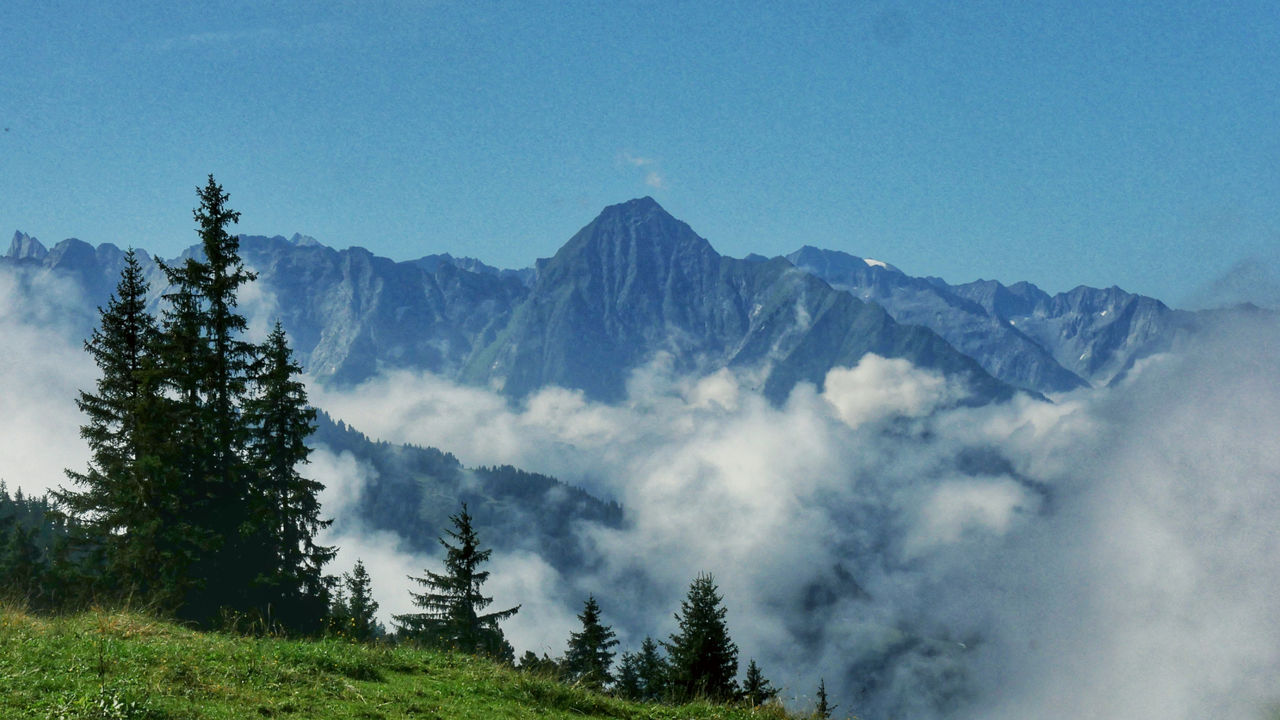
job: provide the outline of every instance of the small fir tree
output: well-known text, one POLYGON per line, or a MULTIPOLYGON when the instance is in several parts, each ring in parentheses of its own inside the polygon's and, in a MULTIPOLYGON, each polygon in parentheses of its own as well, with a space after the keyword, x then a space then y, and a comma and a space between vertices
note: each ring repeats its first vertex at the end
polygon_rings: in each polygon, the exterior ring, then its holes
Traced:
POLYGON ((661 653, 659 643, 647 636, 642 642, 640 650, 637 656, 637 665, 641 686, 641 699, 647 701, 660 701, 668 699, 671 695, 670 684, 670 668, 668 663, 661 653))
POLYGON ((523 672, 534 674, 542 677, 560 680, 564 678, 565 673, 562 661, 551 658, 545 653, 540 657, 532 651, 526 650, 520 658, 517 669, 523 672))
POLYGON ((520 606, 486 614, 479 613, 492 603, 492 598, 483 596, 480 589, 490 574, 478 568, 489 559, 492 551, 488 549, 481 550, 465 502, 460 513, 450 517, 455 529, 447 532, 449 539, 439 538, 446 550, 445 573, 426 572, 423 577, 408 577, 428 590, 422 593, 410 593, 416 606, 422 608, 423 612, 393 616, 402 634, 410 638, 472 654, 482 654, 514 662, 514 652, 503 636, 498 623, 518 612, 520 606))
POLYGON ((602 625, 600 621, 600 608, 592 595, 584 604, 584 610, 578 617, 582 624, 582 631, 571 633, 565 660, 565 665, 570 679, 595 690, 602 690, 605 685, 612 681, 610 669, 614 655, 611 648, 618 644, 615 634, 609 626, 602 625))
POLYGON ((355 639, 361 641, 371 641, 377 636, 378 626, 375 615, 379 606, 372 596, 371 579, 362 562, 357 560, 351 572, 343 574, 343 582, 345 589, 345 607, 349 623, 349 633, 355 639))
POLYGON ((837 706, 829 703, 828 697, 825 687, 825 679, 820 679, 820 684, 817 691, 817 706, 815 710, 815 716, 824 720, 829 719, 837 706))
POLYGON ((638 655, 631 652, 624 652, 621 656, 613 691, 617 696, 627 700, 637 701, 643 699, 643 686, 640 676, 638 655))
POLYGON ((764 704, 776 696, 778 692, 763 675, 753 658, 748 665, 743 686, 743 699, 749 706, 754 707, 764 704))
POLYGON ((670 689, 678 700, 704 697, 714 700, 726 700, 736 696, 737 648, 730 638, 725 621, 726 611, 711 574, 701 574, 693 582, 676 618, 679 630, 665 643, 668 652, 670 671, 670 689))

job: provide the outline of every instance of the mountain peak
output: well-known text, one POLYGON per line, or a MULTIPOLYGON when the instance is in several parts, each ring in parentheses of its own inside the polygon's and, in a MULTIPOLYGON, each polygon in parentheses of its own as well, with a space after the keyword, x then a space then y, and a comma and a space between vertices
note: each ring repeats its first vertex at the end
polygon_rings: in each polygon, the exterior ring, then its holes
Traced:
POLYGON ((674 218, 658 203, 651 197, 645 196, 605 207, 598 216, 597 220, 604 218, 631 218, 637 221, 641 221, 653 218, 674 218))
POLYGON ((35 238, 16 230, 6 257, 17 259, 25 259, 30 258, 38 261, 44 259, 48 253, 47 249, 35 238))
POLYGON ((617 269, 623 266, 654 265, 665 267, 687 261, 691 258, 715 254, 709 243, 694 232, 690 226, 672 216, 651 197, 646 196, 604 208, 596 218, 577 233, 557 252, 552 264, 561 264, 573 258, 587 260, 593 266, 612 266, 617 269))

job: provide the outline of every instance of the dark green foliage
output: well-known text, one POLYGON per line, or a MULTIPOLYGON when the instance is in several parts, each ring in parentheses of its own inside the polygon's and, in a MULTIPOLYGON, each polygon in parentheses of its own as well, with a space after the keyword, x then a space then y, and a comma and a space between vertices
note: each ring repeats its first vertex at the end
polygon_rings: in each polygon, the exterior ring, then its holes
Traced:
POLYGON ((426 571, 425 576, 409 578, 427 589, 424 593, 411 593, 414 603, 424 612, 393 616, 403 636, 440 647, 450 648, 473 654, 485 655, 514 662, 514 652, 497 624, 518 612, 520 606, 483 615, 480 611, 492 604, 492 598, 483 596, 480 589, 490 574, 478 568, 489 560, 492 550, 481 550, 465 502, 459 514, 451 516, 455 529, 446 532, 451 541, 440 537, 440 543, 446 549, 445 574, 426 571))
POLYGON ((670 691, 677 700, 704 697, 714 700, 726 700, 736 696, 737 648, 730 638, 725 622, 726 609, 721 605, 722 599, 710 574, 701 574, 693 582, 676 618, 679 630, 665 643, 668 652, 670 671, 670 691))
POLYGON ((19 489, 11 498, 4 483, 0 480, 0 597, 39 610, 58 610, 78 607, 87 603, 99 588, 94 582, 101 569, 89 567, 96 559, 95 553, 74 549, 71 542, 72 532, 84 532, 56 512, 50 499, 25 497, 19 489))
POLYGON ((33 529, 14 524, 11 528, 0 551, 0 559, 4 560, 0 568, 0 577, 4 578, 6 591, 14 593, 18 598, 33 598, 39 591, 39 581, 41 573, 42 559, 33 537, 36 533, 33 529))
POLYGON ((657 701, 664 700, 670 697, 671 693, 670 681, 671 669, 668 662, 661 654, 659 644, 650 637, 646 637, 642 642, 640 651, 637 657, 637 671, 639 676, 641 691, 639 699, 649 701, 657 701))
MULTIPOLYGON (((254 394, 245 402, 244 417, 249 430, 247 454, 251 477, 254 532, 249 542, 254 556, 261 562, 253 589, 257 607, 273 606, 275 616, 287 626, 315 632, 329 603, 327 582, 322 567, 334 557, 335 549, 314 544, 316 532, 332 523, 321 519, 318 495, 324 486, 301 475, 298 468, 307 462, 311 451, 305 442, 314 430, 315 411, 308 405, 304 386, 297 378, 302 368, 294 362, 284 332, 278 322, 267 340, 253 375, 254 394)), ((366 572, 363 602, 370 602, 366 572)), ((357 564, 358 571, 364 573, 363 565, 357 564)), ((369 636, 367 620, 364 635, 369 636)))
POLYGON ((565 660, 565 666, 569 679, 582 684, 591 689, 600 690, 612 680, 610 669, 614 655, 611 648, 617 645, 618 641, 611 627, 602 625, 600 621, 600 608, 592 595, 584 604, 584 611, 577 617, 582 623, 582 631, 571 633, 565 660))
POLYGON ((624 699, 631 700, 642 700, 643 687, 640 677, 638 656, 630 652, 624 652, 620 659, 613 690, 615 694, 624 699))
POLYGON ((825 687, 825 679, 820 679, 820 684, 817 691, 817 705, 815 709, 815 717, 825 719, 830 718, 832 714, 837 706, 829 703, 828 696, 825 687))
POLYGON ((247 458, 248 428, 241 415, 247 401, 255 347, 241 338, 248 324, 236 310, 238 288, 255 277, 244 269, 238 255, 238 240, 226 230, 239 219, 239 213, 227 208, 228 196, 210 175, 206 186, 198 190, 200 205, 194 212, 204 258, 189 257, 177 267, 162 265, 171 287, 161 325, 162 337, 161 363, 167 394, 174 399, 168 418, 177 441, 172 466, 179 471, 173 492, 178 501, 177 520, 189 540, 181 546, 179 577, 180 615, 208 623, 224 609, 247 610, 255 598, 249 593, 264 563, 260 544, 255 547, 252 493, 253 469, 247 458))
POLYGON ((753 658, 749 663, 744 681, 742 693, 743 700, 752 707, 761 705, 775 697, 778 692, 763 675, 753 658))
MULTIPOLYGON (((226 230, 240 215, 227 207, 227 195, 210 175, 194 212, 202 251, 173 266, 160 263, 169 285, 159 323, 145 312, 147 285, 132 251, 127 255, 120 283, 86 346, 102 373, 94 393, 82 392, 79 404, 87 419, 81 434, 89 441, 92 457, 86 472, 67 472, 76 487, 56 494, 62 509, 83 526, 85 552, 100 553, 117 597, 136 598, 204 625, 225 618, 304 631, 317 631, 327 611, 329 580, 320 571, 334 551, 314 544, 314 535, 328 523, 319 518, 318 483, 305 479, 297 469, 308 460, 305 440, 314 430, 315 411, 310 409, 283 331, 278 327, 262 348, 242 339, 248 322, 236 310, 238 288, 255 278, 240 262, 237 238, 226 230)), ((53 565, 65 566, 72 552, 55 548, 53 565)))
POLYGON ((381 634, 381 628, 376 619, 375 615, 379 606, 372 596, 371 579, 362 561, 357 560, 351 572, 344 573, 341 585, 333 597, 330 615, 331 630, 335 633, 356 641, 367 642, 373 640, 381 634))
POLYGON ((157 356, 159 336, 155 319, 145 310, 149 287, 133 249, 128 251, 116 291, 100 314, 100 325, 85 342, 85 348, 101 371, 94 392, 81 391, 76 403, 87 419, 80 431, 92 454, 85 472, 66 471, 77 489, 61 489, 52 493, 65 512, 81 521, 84 541, 101 547, 110 576, 122 593, 159 594, 167 564, 165 554, 166 540, 161 531, 167 509, 163 481, 167 463, 162 436, 166 401, 160 394, 157 356))
POLYGON ((647 702, 658 702, 671 699, 669 685, 670 668, 660 652, 659 644, 650 637, 645 637, 638 652, 624 652, 620 660, 614 690, 617 695, 626 699, 647 702))
POLYGON ((519 660, 518 669, 523 672, 531 673, 546 678, 559 680, 565 677, 565 669, 561 660, 551 658, 545 653, 540 657, 531 651, 526 650, 519 660))

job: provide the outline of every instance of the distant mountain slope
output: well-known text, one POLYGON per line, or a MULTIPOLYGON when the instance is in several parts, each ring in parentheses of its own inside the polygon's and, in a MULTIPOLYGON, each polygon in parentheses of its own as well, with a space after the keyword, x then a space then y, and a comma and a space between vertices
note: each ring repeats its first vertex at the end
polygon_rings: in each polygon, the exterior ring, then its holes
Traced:
POLYGON ((880 305, 899 322, 929 327, 962 352, 977 360, 990 374, 1014 386, 1050 393, 1109 383, 1139 359, 1169 348, 1176 334, 1194 326, 1195 314, 1171 309, 1155 299, 1127 293, 1115 287, 1103 290, 1082 287, 1052 297, 1025 281, 1007 287, 995 281, 980 281, 954 286, 936 278, 916 278, 845 253, 806 247, 787 256, 795 265, 860 298, 880 305))
POLYGON ((245 262, 259 273, 259 281, 275 296, 279 315, 310 372, 323 381, 341 384, 359 383, 385 369, 404 368, 426 370, 450 377, 456 376, 465 361, 503 326, 514 305, 528 293, 519 275, 481 269, 478 273, 461 268, 446 256, 433 256, 410 262, 394 262, 358 247, 339 251, 320 245, 275 238, 241 237, 241 252, 245 262))
POLYGON ((465 468, 453 455, 436 449, 374 441, 354 429, 320 412, 311 446, 328 448, 335 455, 348 452, 371 472, 350 514, 336 519, 333 529, 337 534, 391 531, 403 538, 410 548, 420 552, 436 552, 439 538, 452 527, 449 518, 465 501, 476 519, 476 529, 488 545, 501 551, 522 550, 534 552, 565 573, 587 560, 585 549, 577 544, 578 529, 591 525, 618 527, 622 521, 622 508, 614 502, 603 501, 578 488, 551 477, 508 467, 465 468))
POLYGON ((1170 348, 1179 332, 1194 329, 1200 318, 1209 315, 1171 309, 1156 299, 1126 292, 1116 287, 1101 289, 1080 286, 1068 292, 1050 296, 1030 283, 1022 282, 1006 287, 994 281, 980 281, 952 287, 953 292, 980 305, 993 317, 1010 324, 1048 350, 1059 364, 1096 385, 1105 385, 1124 373, 1139 359, 1170 348))

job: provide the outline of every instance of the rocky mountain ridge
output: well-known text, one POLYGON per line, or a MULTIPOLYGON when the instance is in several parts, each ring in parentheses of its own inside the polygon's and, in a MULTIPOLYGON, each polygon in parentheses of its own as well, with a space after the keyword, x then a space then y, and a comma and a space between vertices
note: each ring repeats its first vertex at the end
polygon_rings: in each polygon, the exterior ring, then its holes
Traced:
MULTIPOLYGON (((422 370, 522 397, 550 384, 573 388, 603 402, 623 399, 630 372, 660 357, 677 373, 705 374, 729 367, 780 403, 799 381, 820 384, 831 367, 854 365, 867 352, 904 359, 964 380, 979 401, 1008 396, 1016 388, 1050 394, 1111 382, 1140 358, 1170 347, 1177 335, 1194 327, 1197 316, 1118 289, 1079 288, 1052 297, 1027 282, 1006 286, 991 280, 952 285, 940 279, 911 277, 889 264, 807 246, 783 258, 728 258, 648 197, 608 207, 555 254, 531 269, 506 270, 444 253, 398 263, 356 246, 338 251, 306 236, 241 236, 241 256, 259 275, 258 284, 309 371, 322 382, 351 386, 392 368, 422 370)), ((86 323, 115 286, 124 253, 116 246, 68 239, 47 250, 36 238, 18 232, 0 265, 70 277, 82 290, 88 304, 86 323)), ((144 250, 141 254, 158 303, 164 277, 144 250)))

